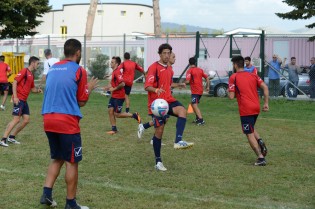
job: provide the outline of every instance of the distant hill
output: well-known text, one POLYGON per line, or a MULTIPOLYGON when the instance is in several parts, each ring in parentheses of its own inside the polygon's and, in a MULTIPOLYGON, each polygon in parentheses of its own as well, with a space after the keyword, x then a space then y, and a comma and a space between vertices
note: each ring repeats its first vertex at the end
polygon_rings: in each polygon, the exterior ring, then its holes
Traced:
POLYGON ((183 25, 174 23, 166 22, 162 22, 161 25, 162 31, 167 33, 184 32, 194 32, 198 31, 202 33, 214 34, 219 32, 220 30, 213 29, 209 28, 205 28, 197 26, 187 25, 183 25))

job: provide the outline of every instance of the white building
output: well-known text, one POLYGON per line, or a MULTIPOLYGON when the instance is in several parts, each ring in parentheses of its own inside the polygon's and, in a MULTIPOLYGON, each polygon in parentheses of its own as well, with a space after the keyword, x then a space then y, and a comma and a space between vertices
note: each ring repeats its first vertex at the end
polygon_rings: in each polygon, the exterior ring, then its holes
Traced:
MULTIPOLYGON (((147 33, 153 33, 154 31, 153 7, 148 5, 141 4, 121 3, 99 3, 97 6, 97 10, 94 21, 92 36, 113 36, 127 34, 125 35, 130 35, 134 32, 147 33)), ((61 10, 52 10, 44 15, 39 20, 44 21, 36 29, 39 35, 42 34, 52 35, 77 36, 84 36, 88 12, 90 4, 86 3, 80 4, 65 4, 61 10)))

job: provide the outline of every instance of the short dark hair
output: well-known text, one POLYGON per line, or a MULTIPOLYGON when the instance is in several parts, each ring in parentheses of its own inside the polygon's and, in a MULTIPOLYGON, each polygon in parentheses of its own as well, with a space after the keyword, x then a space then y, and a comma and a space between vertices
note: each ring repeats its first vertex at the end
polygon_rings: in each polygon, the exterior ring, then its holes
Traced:
POLYGON ((244 58, 241 56, 236 56, 231 59, 231 60, 233 64, 238 64, 236 65, 240 68, 243 68, 244 66, 244 58))
POLYGON ((44 52, 44 54, 46 57, 52 54, 51 49, 45 49, 44 52))
POLYGON ((291 57, 291 60, 296 59, 296 57, 291 57))
POLYGON ((248 56, 244 58, 245 62, 247 59, 247 61, 251 61, 251 58, 248 56))
POLYGON ((161 44, 158 49, 158 54, 161 54, 164 49, 169 49, 172 53, 172 48, 170 44, 166 43, 162 44, 161 44))
POLYGON ((124 59, 130 59, 130 53, 126 52, 124 54, 124 59))
POLYGON ((64 54, 66 58, 71 56, 75 55, 75 54, 79 49, 81 52, 82 48, 81 42, 76 39, 69 39, 65 42, 64 47, 64 54))
POLYGON ((0 57, 0 61, 3 61, 4 63, 5 57, 6 56, 1 55, 0 57))
POLYGON ((29 59, 29 64, 30 66, 32 62, 40 61, 39 60, 39 58, 35 56, 31 56, 29 59))
POLYGON ((115 59, 116 62, 119 66, 121 63, 121 58, 118 56, 113 56, 112 59, 115 59))
POLYGON ((192 65, 196 65, 196 61, 195 57, 191 57, 189 60, 189 64, 192 65))

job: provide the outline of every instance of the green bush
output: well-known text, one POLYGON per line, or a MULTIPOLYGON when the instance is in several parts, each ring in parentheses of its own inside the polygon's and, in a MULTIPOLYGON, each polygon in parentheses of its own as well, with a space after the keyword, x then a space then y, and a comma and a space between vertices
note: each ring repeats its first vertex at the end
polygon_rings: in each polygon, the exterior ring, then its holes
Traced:
POLYGON ((108 74, 109 68, 109 56, 102 54, 98 54, 95 60, 91 62, 90 69, 91 75, 95 77, 95 78, 102 79, 106 73, 107 74, 108 74))

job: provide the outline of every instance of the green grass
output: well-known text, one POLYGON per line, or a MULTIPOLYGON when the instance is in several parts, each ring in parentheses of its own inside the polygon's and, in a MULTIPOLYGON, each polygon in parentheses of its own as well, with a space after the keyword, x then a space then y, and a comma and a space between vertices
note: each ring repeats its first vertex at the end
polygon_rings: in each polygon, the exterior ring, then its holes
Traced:
MULTIPOLYGON (((119 134, 112 136, 105 135, 110 126, 107 111, 108 98, 94 93, 87 106, 81 109, 85 117, 81 122, 81 127, 83 142, 83 159, 79 168, 78 202, 91 208, 104 209, 151 209, 159 208, 164 209, 253 208, 315 208, 315 102, 276 100, 270 102, 270 112, 261 114, 256 125, 258 131, 265 140, 269 149, 267 167, 254 167, 255 156, 241 130, 236 100, 202 97, 200 107, 207 125, 199 127, 192 124, 193 115, 189 113, 184 138, 188 141, 196 142, 191 150, 174 150, 172 146, 174 140, 176 119, 172 117, 166 126, 163 142, 167 144, 162 147, 162 156, 164 164, 169 170, 163 173, 154 171, 153 149, 149 142, 154 130, 146 130, 142 140, 137 140, 137 122, 132 119, 118 119, 119 134)), ((41 208, 39 201, 49 160, 49 150, 40 115, 42 96, 33 94, 29 99, 31 114, 31 123, 17 136, 22 145, 12 145, 8 148, 0 147, 1 158, 0 169, 0 185, 1 209, 21 208, 26 209, 41 208)), ((146 107, 147 95, 131 95, 131 111, 139 111, 144 121, 149 120, 146 107)), ((58 208, 63 208, 66 194, 63 168, 54 188, 54 198, 59 204, 58 208)), ((6 124, 12 119, 10 107, 4 112, 0 112, 0 126, 3 132, 6 124)), ((175 95, 186 107, 189 102, 189 95, 175 95)))

